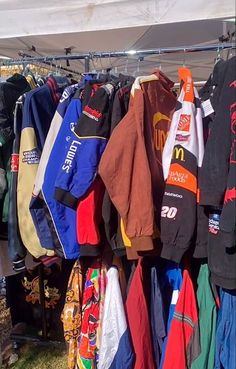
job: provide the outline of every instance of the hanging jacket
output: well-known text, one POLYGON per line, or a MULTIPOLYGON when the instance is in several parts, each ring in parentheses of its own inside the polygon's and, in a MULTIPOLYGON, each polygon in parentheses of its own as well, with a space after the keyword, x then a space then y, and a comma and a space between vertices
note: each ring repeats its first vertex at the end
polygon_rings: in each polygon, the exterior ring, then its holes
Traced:
MULTIPOLYGON (((104 187, 98 177, 94 182, 91 187, 76 205, 76 209, 72 209, 64 204, 57 201, 54 197, 55 182, 62 165, 63 158, 63 154, 66 153, 73 142, 77 141, 77 137, 74 132, 74 127, 81 114, 82 108, 82 102, 81 98, 84 94, 84 90, 77 90, 68 107, 63 121, 57 136, 47 164, 42 189, 42 193, 43 197, 52 219, 51 230, 52 233, 56 231, 56 237, 54 237, 54 246, 58 255, 69 259, 75 259, 80 256, 97 256, 100 252, 100 248, 93 246, 98 246, 100 239, 99 225, 101 217, 101 201, 104 187)), ((89 84, 89 87, 98 88, 98 86, 89 84)), ((85 88, 88 86, 86 82, 85 88)))
POLYGON ((13 262, 13 267, 15 271, 21 271, 25 269, 25 258, 27 251, 22 241, 19 230, 18 218, 17 209, 17 187, 19 164, 19 156, 20 140, 22 121, 23 111, 23 107, 25 96, 24 94, 17 100, 14 115, 14 138, 11 159, 11 174, 9 194, 10 201, 9 202, 9 208, 8 231, 8 248, 10 260, 13 262))
POLYGON ((74 265, 69 279, 65 300, 65 304, 61 315, 61 319, 63 323, 64 333, 64 337, 69 346, 68 349, 68 364, 67 369, 76 369, 77 358, 78 342, 79 337, 81 328, 81 319, 82 303, 83 283, 83 279, 82 270, 81 266, 80 261, 77 260, 74 265))
POLYGON ((6 178, 6 172, 4 163, 3 158, 3 153, 1 147, 0 150, 0 200, 2 199, 4 195, 7 188, 7 182, 5 176, 6 178))
POLYGON ((105 278, 106 268, 101 262, 94 261, 88 269, 86 273, 86 277, 85 284, 83 292, 83 298, 81 320, 81 329, 80 336, 78 342, 77 360, 77 364, 78 368, 83 369, 96 369, 97 367, 98 358, 99 350, 97 337, 99 328, 101 315, 100 316, 101 303, 103 308, 103 304, 105 296, 105 291, 102 287, 103 283, 101 285, 101 279, 105 278))
POLYGON ((10 171, 10 165, 12 149, 13 140, 9 139, 7 143, 1 147, 0 145, 0 155, 2 158, 3 165, 2 169, 2 173, 0 173, 5 181, 5 187, 2 198, 3 198, 3 202, 1 220, 4 224, 8 222, 9 208, 9 200, 10 176, 11 176, 10 171))
POLYGON ((200 341, 201 352, 197 359, 191 364, 191 369, 214 369, 215 342, 216 330, 216 324, 217 312, 215 299, 211 289, 209 272, 208 265, 206 264, 201 266, 198 277, 197 300, 199 311, 199 319, 200 341))
POLYGON ((161 216, 161 237, 163 244, 161 256, 179 263, 185 251, 190 247, 195 234, 196 224, 197 191, 198 185, 197 181, 198 171, 198 167, 201 167, 204 151, 203 129, 201 107, 197 91, 194 87, 190 70, 186 68, 179 69, 179 77, 183 82, 183 86, 181 92, 171 124, 170 131, 163 152, 163 167, 164 177, 166 180, 165 193, 163 198, 161 216))
MULTIPOLYGON (((226 190, 224 196, 224 202, 220 222, 220 229, 225 232, 230 233, 234 232, 235 228, 236 220, 236 79, 235 72, 236 60, 236 56, 231 60, 229 60, 227 67, 227 81, 228 85, 227 94, 230 100, 230 105, 226 105, 226 110, 228 106, 227 119, 227 123, 231 122, 230 123, 230 147, 229 168, 227 178, 226 190)), ((214 121, 214 125, 218 123, 214 121)), ((224 108, 222 105, 222 109, 224 108)))
POLYGON ((162 369, 164 364, 166 348, 167 344, 168 336, 170 331, 171 323, 173 319, 175 310, 179 297, 180 292, 182 285, 183 280, 182 275, 182 271, 178 265, 174 262, 168 261, 164 269, 162 276, 161 290, 163 295, 163 297, 167 298, 167 291, 170 290, 171 292, 170 300, 165 302, 167 303, 168 309, 167 323, 166 330, 166 336, 165 336, 162 348, 160 365, 160 369, 162 369))
POLYGON ((119 282, 119 274, 117 268, 111 267, 107 273, 107 283, 105 296, 104 309, 101 326, 101 343, 99 352, 98 369, 119 369, 117 368, 133 369, 134 354, 131 344, 129 330, 127 324, 124 307, 119 282))
POLYGON ((131 240, 132 248, 127 248, 127 252, 133 252, 137 255, 137 251, 153 251, 153 243, 152 238, 154 231, 154 222, 159 229, 160 223, 161 202, 164 188, 164 181, 162 169, 162 152, 169 128, 170 122, 176 103, 176 99, 171 90, 173 83, 161 71, 157 71, 153 74, 145 77, 138 77, 132 87, 129 111, 114 130, 100 162, 99 171, 112 201, 124 222, 126 234, 131 240))
POLYGON ((53 255, 53 244, 50 231, 46 224, 46 219, 43 221, 47 230, 47 244, 42 248, 35 229, 31 216, 29 208, 33 187, 42 150, 48 130, 57 106, 60 97, 57 85, 55 79, 50 77, 45 85, 35 89, 27 94, 25 100, 23 110, 23 116, 19 156, 19 166, 17 192, 17 202, 19 226, 22 240, 25 246, 30 252, 34 256, 38 258, 43 255, 53 255))
POLYGON ((166 336, 165 315, 165 309, 163 301, 161 287, 158 278, 157 268, 152 266, 151 271, 151 288, 150 311, 150 316, 152 336, 154 352, 155 362, 155 369, 159 369, 160 365, 160 360, 163 347, 164 340, 166 336))
POLYGON ((74 131, 75 138, 66 152, 61 165, 55 184, 55 196, 56 200, 69 207, 76 209, 79 199, 87 193, 97 174, 98 165, 102 154, 106 146, 110 130, 110 102, 113 96, 114 88, 113 84, 106 84, 99 88, 90 99, 88 103, 84 108, 78 122, 75 126, 74 131))
POLYGON ((42 193, 43 199, 49 211, 59 242, 56 241, 56 237, 54 237, 54 246, 56 253, 60 256, 70 259, 75 259, 79 257, 80 253, 80 247, 77 240, 76 229, 76 210, 65 206, 54 199, 54 186, 57 175, 62 165, 63 155, 59 154, 66 151, 68 146, 76 139, 73 131, 73 127, 78 120, 81 113, 81 100, 73 97, 68 107, 64 118, 50 153, 44 175, 44 181, 42 187, 42 193))
POLYGON ((10 170, 10 160, 14 135, 13 134, 14 115, 13 114, 15 108, 15 104, 18 98, 26 91, 30 90, 30 87, 25 77, 15 72, 15 74, 2 83, 0 83, 0 146, 1 148, 0 155, 2 158, 3 166, 0 175, 1 183, 6 185, 2 194, 3 199, 1 221, 6 225, 7 230, 7 225, 9 214, 9 205, 10 197, 9 199, 10 179, 11 175, 10 170))
MULTIPOLYGON (((113 251, 116 255, 120 256, 125 254, 125 248, 124 243, 121 236, 120 221, 120 217, 109 196, 109 195, 106 189, 104 196, 102 210, 102 214, 104 222, 104 227, 107 239, 113 251)), ((115 127, 119 124, 122 119, 126 114, 128 110, 131 90, 133 84, 128 84, 117 91, 115 95, 112 109, 111 122, 111 129, 110 133, 111 135, 115 127)))
POLYGON ((194 290, 188 271, 186 269, 183 274, 183 281, 179 297, 175 309, 174 315, 170 327, 170 331, 167 340, 163 369, 171 369, 175 368, 182 369, 190 369, 191 365, 198 356, 200 352, 198 322, 198 314, 194 290))
POLYGON ((216 335, 215 358, 215 364, 214 369, 235 369, 236 365, 236 354, 235 343, 236 321, 236 290, 228 291, 230 290, 220 289, 220 307, 217 319, 216 335))
POLYGON ((140 258, 137 266, 132 278, 126 302, 126 306, 128 323, 130 330, 132 341, 133 346, 135 354, 135 360, 134 369, 151 369, 155 368, 153 351, 151 333, 149 320, 148 309, 146 301, 144 292, 143 277, 143 260, 140 258))
POLYGON ((53 146, 61 125, 67 109, 72 98, 79 86, 78 84, 66 87, 62 94, 58 105, 52 121, 44 144, 43 149, 37 171, 34 184, 33 196, 36 197, 40 193, 44 179, 45 170, 47 165, 48 159, 50 155, 53 146))
MULTIPOLYGON (((233 132, 234 134, 234 120, 232 120, 234 111, 233 106, 235 102, 235 70, 236 56, 227 61, 218 62, 215 67, 216 71, 213 71, 213 79, 212 84, 216 86, 210 99, 212 105, 214 110, 214 115, 210 133, 206 146, 201 175, 200 180, 200 203, 203 205, 213 206, 218 207, 223 205, 224 199, 229 173, 229 169, 234 166, 234 161, 230 160, 231 155, 233 132), (221 145, 221 150, 218 149, 221 145)), ((232 218, 229 218, 229 222, 233 222, 232 218)))
POLYGON ((209 210, 209 231, 208 254, 208 261, 213 281, 219 286, 229 289, 236 289, 236 275, 235 271, 236 265, 236 232, 235 228, 236 220, 236 197, 235 193, 236 181, 235 120, 236 96, 236 86, 235 69, 236 57, 233 57, 226 61, 221 61, 216 64, 213 72, 212 83, 215 87, 210 99, 214 112, 209 137, 207 141, 199 183, 200 183, 200 204, 209 210))
POLYGON ((0 83, 0 146, 3 146, 8 140, 13 139, 13 114, 16 102, 19 97, 25 92, 30 90, 30 86, 24 76, 16 73, 11 77, 6 80, 6 82, 0 83))
POLYGON ((59 241, 53 226, 51 217, 47 207, 44 201, 41 193, 42 187, 44 180, 45 172, 51 152, 68 106, 72 98, 78 87, 78 85, 72 85, 74 86, 69 86, 64 90, 51 123, 46 139, 40 159, 35 179, 33 191, 31 200, 30 205, 30 211, 34 225, 36 229, 38 237, 42 246, 47 245, 48 243, 48 227, 53 241, 53 246, 58 250, 59 241))

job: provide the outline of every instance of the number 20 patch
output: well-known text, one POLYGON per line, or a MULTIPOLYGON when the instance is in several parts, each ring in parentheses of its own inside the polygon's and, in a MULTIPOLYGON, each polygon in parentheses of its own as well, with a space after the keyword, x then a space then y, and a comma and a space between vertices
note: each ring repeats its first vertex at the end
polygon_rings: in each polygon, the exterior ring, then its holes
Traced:
POLYGON ((176 215, 178 210, 176 209, 178 208, 174 207, 163 206, 162 209, 161 213, 161 217, 166 217, 170 219, 176 218, 175 217, 176 215))

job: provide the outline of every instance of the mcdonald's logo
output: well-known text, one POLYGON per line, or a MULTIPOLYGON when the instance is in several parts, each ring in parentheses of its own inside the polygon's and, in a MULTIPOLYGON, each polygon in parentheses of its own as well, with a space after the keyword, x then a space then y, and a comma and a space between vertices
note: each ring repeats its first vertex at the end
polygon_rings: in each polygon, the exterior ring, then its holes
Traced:
POLYGON ((184 156, 184 149, 182 148, 175 147, 173 151, 173 157, 171 158, 174 158, 178 160, 185 161, 184 156))

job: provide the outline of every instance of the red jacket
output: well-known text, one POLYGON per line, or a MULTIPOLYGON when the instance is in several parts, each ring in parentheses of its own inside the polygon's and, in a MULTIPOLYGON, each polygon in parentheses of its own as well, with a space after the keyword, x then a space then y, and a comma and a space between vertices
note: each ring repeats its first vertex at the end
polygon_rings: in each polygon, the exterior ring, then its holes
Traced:
POLYGON ((183 281, 179 297, 176 306, 168 337, 163 369, 190 369, 192 362, 199 356, 200 350, 198 320, 198 314, 196 300, 193 286, 188 272, 186 269, 183 274, 183 281))
POLYGON ((138 265, 134 273, 131 283, 126 303, 128 323, 130 329, 133 346, 136 358, 135 363, 134 369, 154 369, 155 367, 153 356, 153 352, 151 335, 148 311, 143 288, 143 278, 142 263, 142 259, 139 259, 138 265))

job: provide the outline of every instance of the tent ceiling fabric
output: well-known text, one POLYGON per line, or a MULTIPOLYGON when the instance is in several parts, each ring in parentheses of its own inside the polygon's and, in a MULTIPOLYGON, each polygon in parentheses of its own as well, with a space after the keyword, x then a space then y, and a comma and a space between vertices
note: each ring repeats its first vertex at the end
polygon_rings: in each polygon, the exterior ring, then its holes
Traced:
POLYGON ((195 1, 183 0, 92 0, 49 0, 45 1, 25 0, 0 0, 1 21, 0 24, 0 38, 21 37, 33 35, 48 35, 62 33, 68 33, 83 32, 131 27, 146 26, 161 24, 207 19, 214 19, 234 16, 235 12, 235 5, 233 0, 199 0, 195 1))
MULTIPOLYGON (((0 12, 1 16, 0 29, 0 55, 16 58, 20 51, 33 56, 64 54, 65 48, 72 47, 72 53, 103 51, 121 51, 134 49, 138 50, 142 49, 217 43, 218 37, 235 27, 233 23, 225 20, 235 16, 235 9, 234 0, 197 0, 193 1, 185 0, 97 0, 92 1, 86 0, 51 0, 38 2, 34 0, 0 0, 0 12), (32 44, 37 50, 32 52, 32 44)), ((145 57, 144 61, 138 63, 136 56, 130 56, 128 60, 124 59, 106 59, 92 60, 90 64, 91 69, 101 70, 117 66, 120 72, 127 70, 132 74, 138 67, 142 73, 148 73, 155 67, 159 66, 161 58, 162 69, 171 77, 176 79, 177 66, 183 64, 183 54, 174 54, 149 57, 145 57)), ((216 53, 212 52, 186 54, 186 62, 192 69, 195 78, 199 80, 206 79, 211 71, 216 53)), ((84 65, 82 61, 70 61, 71 68, 80 72, 84 72, 84 65)), ((58 64, 65 66, 65 61, 58 64)))

